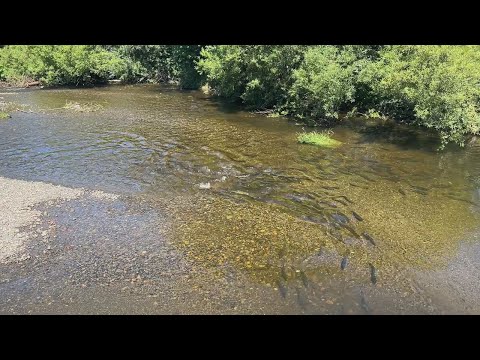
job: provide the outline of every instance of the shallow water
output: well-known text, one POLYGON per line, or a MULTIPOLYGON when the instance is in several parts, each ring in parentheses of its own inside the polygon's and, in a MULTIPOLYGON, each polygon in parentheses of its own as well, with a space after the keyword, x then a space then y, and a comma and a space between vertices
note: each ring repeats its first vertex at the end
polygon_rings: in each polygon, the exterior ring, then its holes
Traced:
POLYGON ((62 89, 3 92, 4 100, 28 105, 33 112, 16 112, 11 119, 0 122, 0 176, 108 191, 153 204, 168 224, 164 234, 170 243, 190 261, 202 268, 212 269, 219 278, 227 278, 232 271, 243 274, 252 284, 273 289, 281 302, 291 303, 292 312, 322 313, 391 312, 401 311, 428 312, 429 307, 411 273, 442 270, 456 256, 460 243, 474 239, 479 227, 480 183, 479 147, 435 152, 436 140, 414 130, 393 126, 380 127, 374 122, 354 122, 334 128, 334 138, 344 143, 339 148, 327 149, 296 143, 296 135, 303 127, 285 119, 258 116, 221 103, 199 92, 180 92, 168 86, 114 86, 91 89, 62 89), (103 109, 93 112, 79 112, 62 108, 68 101, 101 104, 103 109), (325 303, 333 309, 325 312, 325 303))

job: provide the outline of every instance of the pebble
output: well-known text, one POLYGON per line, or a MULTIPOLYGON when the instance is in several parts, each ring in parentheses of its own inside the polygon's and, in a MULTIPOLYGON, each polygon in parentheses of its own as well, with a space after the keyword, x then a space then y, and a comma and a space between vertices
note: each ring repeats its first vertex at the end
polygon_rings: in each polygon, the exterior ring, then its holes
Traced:
POLYGON ((199 186, 200 189, 210 189, 211 186, 209 182, 205 183, 200 183, 199 186))

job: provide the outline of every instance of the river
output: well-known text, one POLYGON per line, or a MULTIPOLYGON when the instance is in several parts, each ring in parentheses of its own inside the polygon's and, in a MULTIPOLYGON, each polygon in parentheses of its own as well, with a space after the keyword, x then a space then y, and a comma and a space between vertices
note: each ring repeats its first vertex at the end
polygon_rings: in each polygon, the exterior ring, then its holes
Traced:
POLYGON ((339 148, 322 148, 296 143, 296 135, 303 127, 282 117, 276 118, 253 114, 223 103, 198 91, 180 91, 170 86, 151 85, 115 86, 88 89, 3 90, 3 100, 25 105, 26 111, 13 113, 10 119, 0 121, 0 176, 105 192, 117 195, 114 200, 105 201, 99 198, 67 201, 61 204, 38 204, 43 220, 28 230, 40 232, 50 223, 55 223, 56 234, 47 241, 51 249, 45 252, 44 242, 31 240, 27 250, 33 258, 21 262, 0 264, 0 313, 275 313, 333 314, 480 313, 478 229, 480 224, 480 146, 437 152, 435 139, 411 128, 389 125, 379 126, 378 121, 344 121, 333 129, 333 137, 343 143, 339 148), (97 111, 85 112, 63 108, 67 102, 98 104, 97 111))

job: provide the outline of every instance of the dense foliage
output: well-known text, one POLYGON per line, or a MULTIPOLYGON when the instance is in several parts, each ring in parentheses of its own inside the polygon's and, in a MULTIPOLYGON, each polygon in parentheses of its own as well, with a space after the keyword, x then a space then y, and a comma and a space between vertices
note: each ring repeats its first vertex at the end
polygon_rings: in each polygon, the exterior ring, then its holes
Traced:
POLYGON ((309 123, 323 123, 336 121, 342 112, 355 111, 362 114, 391 117, 396 120, 433 129, 439 133, 443 144, 453 141, 463 146, 466 135, 480 133, 480 46, 362 46, 228 45, 209 46, 191 45, 116 45, 112 46, 6 46, 0 49, 0 79, 12 83, 22 79, 38 80, 47 85, 88 85, 101 83, 113 78, 129 82, 174 82, 187 89, 196 89, 206 82, 214 94, 257 110, 271 109, 309 123))
POLYGON ((197 71, 195 67, 200 55, 201 46, 197 45, 190 46, 186 45, 124 45, 120 46, 106 46, 107 49, 116 53, 124 61, 125 67, 119 78, 126 82, 143 82, 147 81, 162 82, 177 82, 181 88, 188 89, 195 89, 202 85, 202 77, 197 71))
POLYGON ((208 82, 216 94, 226 98, 242 102, 247 106, 259 109, 263 109, 283 106, 287 101, 288 91, 294 81, 292 73, 302 62, 306 46, 235 46, 223 45, 221 46, 207 46, 202 50, 198 68, 201 73, 205 75, 208 82))
POLYGON ((480 46, 390 46, 380 51, 378 61, 371 63, 361 74, 359 80, 367 84, 371 90, 372 98, 371 107, 375 106, 380 111, 397 119, 404 119, 437 130, 440 134, 444 143, 454 141, 463 145, 465 134, 479 133, 480 127, 480 46))
POLYGON ((79 46, 66 45, 56 46, 49 45, 47 46, 6 46, 0 50, 0 76, 4 79, 13 83, 27 79, 39 80, 48 85, 87 85, 105 82, 110 78, 116 77, 123 69, 123 61, 113 53, 98 46, 83 45, 79 46))

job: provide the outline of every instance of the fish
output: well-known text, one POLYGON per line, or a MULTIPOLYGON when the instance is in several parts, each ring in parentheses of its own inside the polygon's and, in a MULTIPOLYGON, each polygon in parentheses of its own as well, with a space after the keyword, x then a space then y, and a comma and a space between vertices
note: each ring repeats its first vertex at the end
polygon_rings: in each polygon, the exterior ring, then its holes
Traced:
POLYGON ((303 272, 305 271, 301 271, 300 274, 301 279, 303 284, 307 289, 308 286, 308 279, 305 273, 303 272))
POLYGON ((360 238, 359 234, 350 226, 344 224, 340 225, 347 230, 353 235, 357 238, 360 238))
POLYGON ((348 257, 346 256, 342 259, 341 264, 341 269, 344 270, 345 270, 346 266, 347 268, 348 262, 348 257))
POLYGON ((285 298, 286 298, 287 292, 287 290, 283 283, 281 282, 278 280, 277 279, 276 284, 282 297, 285 298))
POLYGON ((361 177, 370 182, 375 182, 375 180, 368 177, 363 174, 359 173, 355 174, 361 177))
POLYGON ((406 194, 404 190, 402 189, 397 190, 399 191, 399 193, 405 196, 406 196, 406 194))
POLYGON ((374 246, 376 246, 376 242, 374 240, 367 232, 363 232, 362 234, 365 238, 366 239, 371 242, 374 246))
POLYGON ((412 187, 422 191, 428 192, 429 189, 424 187, 415 185, 411 185, 412 187))
POLYGON ((342 200, 336 199, 335 200, 335 201, 345 206, 348 206, 348 203, 342 200))
POLYGON ((354 211, 352 211, 353 216, 359 221, 363 221, 363 219, 359 214, 354 211))
POLYGON ((297 286, 296 290, 297 298, 297 302, 301 308, 301 309, 305 311, 307 307, 308 303, 308 301, 305 297, 301 292, 299 288, 297 286))
POLYGON ((420 194, 425 196, 428 195, 428 192, 420 189, 412 189, 412 191, 420 194))
POLYGON ((361 297, 360 304, 363 309, 367 314, 371 312, 370 308, 367 303, 364 295, 362 290, 361 295, 361 297))
POLYGON ((368 189, 368 186, 363 186, 353 183, 349 183, 350 185, 356 187, 364 189, 368 189))
POLYGON ((349 222, 349 218, 345 215, 339 212, 335 213, 334 212, 331 216, 333 220, 337 223, 342 224, 346 224, 349 222))
POLYGON ((343 195, 337 197, 337 198, 339 197, 345 199, 348 203, 353 204, 354 202, 347 197, 343 195))
POLYGON ((282 266, 281 273, 282 274, 280 274, 283 280, 287 281, 288 277, 284 266, 282 266))
POLYGON ((377 282, 377 270, 374 266, 373 264, 369 263, 370 271, 371 282, 375 285, 377 282))

